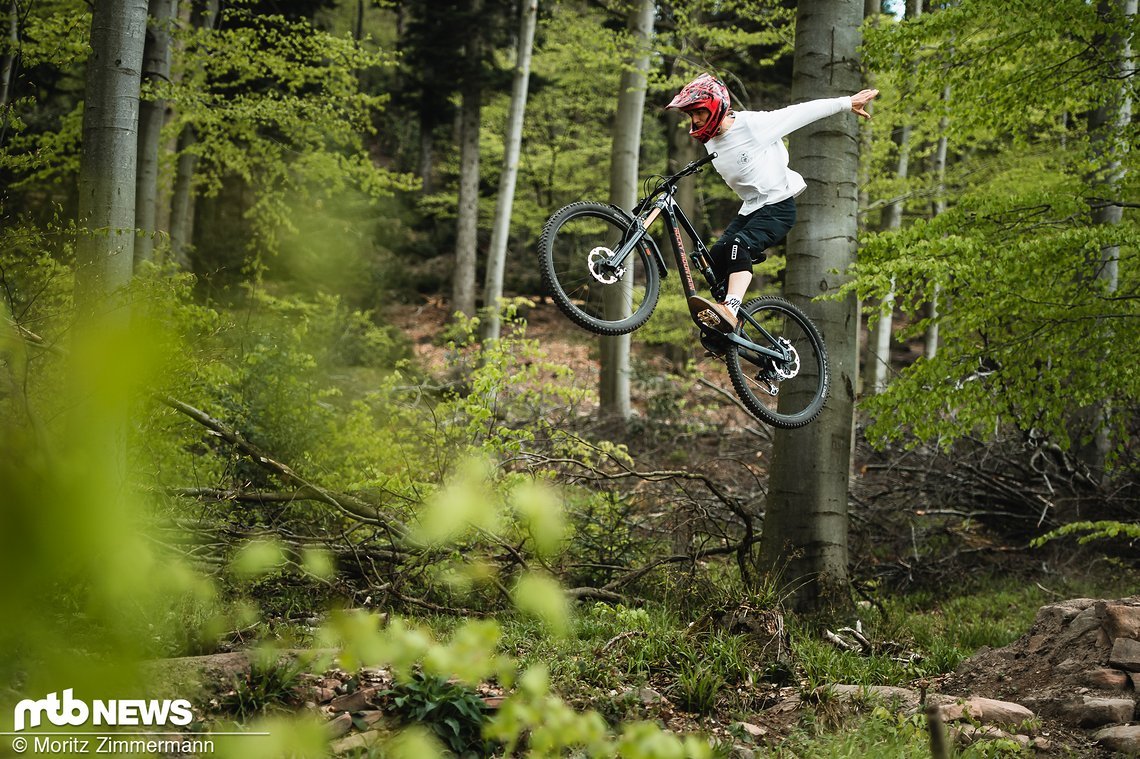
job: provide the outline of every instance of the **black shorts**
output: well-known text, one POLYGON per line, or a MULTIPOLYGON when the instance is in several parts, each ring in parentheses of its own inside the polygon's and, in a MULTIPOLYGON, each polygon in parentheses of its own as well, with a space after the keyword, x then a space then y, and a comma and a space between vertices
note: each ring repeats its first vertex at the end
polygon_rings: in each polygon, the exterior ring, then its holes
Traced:
POLYGON ((796 221, 796 209, 794 198, 788 198, 775 204, 763 207, 749 214, 736 216, 710 250, 714 272, 718 281, 724 280, 729 274, 739 271, 750 271, 753 264, 765 260, 765 250, 784 238, 796 221))

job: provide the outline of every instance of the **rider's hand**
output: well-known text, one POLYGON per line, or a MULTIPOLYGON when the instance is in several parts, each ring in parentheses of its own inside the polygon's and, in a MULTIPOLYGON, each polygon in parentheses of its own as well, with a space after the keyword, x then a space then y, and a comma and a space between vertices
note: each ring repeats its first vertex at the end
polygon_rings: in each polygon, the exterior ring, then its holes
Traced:
POLYGON ((865 89, 852 96, 851 101, 852 101, 851 108, 854 113, 862 118, 871 119, 870 115, 866 110, 866 105, 879 94, 879 90, 875 89, 865 89))

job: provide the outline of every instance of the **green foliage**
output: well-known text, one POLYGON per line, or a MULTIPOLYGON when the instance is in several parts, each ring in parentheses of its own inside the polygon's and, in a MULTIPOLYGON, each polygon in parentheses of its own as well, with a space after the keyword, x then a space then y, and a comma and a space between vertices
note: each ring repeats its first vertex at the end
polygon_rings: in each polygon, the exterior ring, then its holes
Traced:
POLYGON ((307 657, 278 657, 276 652, 271 651, 252 657, 250 671, 234 682, 234 688, 221 699, 221 709, 243 721, 272 712, 283 712, 290 711, 300 705, 303 699, 300 692, 301 676, 311 663, 307 657))
POLYGON ((684 659, 678 669, 675 686, 671 693, 674 700, 680 708, 701 715, 708 715, 715 709, 718 695, 725 684, 723 678, 715 668, 708 667, 700 662, 695 662, 684 659))
MULTIPOLYGON (((761 752, 762 756, 785 757, 809 756, 830 759, 860 759, 864 757, 896 757, 900 759, 925 759, 930 756, 929 736, 925 719, 922 715, 906 716, 898 715, 882 707, 875 707, 871 712, 845 724, 841 731, 821 736, 810 730, 794 734, 773 751, 761 752)), ((994 759, 1024 755, 1019 745, 1013 740, 978 741, 956 752, 956 756, 978 759, 994 759)))
POLYGON ((1078 544, 1086 544, 1098 540, 1108 540, 1121 538, 1131 541, 1140 540, 1140 524, 1106 520, 1093 522, 1085 521, 1070 523, 1031 540, 1031 546, 1040 547, 1050 541, 1077 534, 1084 533, 1078 540, 1078 544))
POLYGON ((487 720, 487 709, 481 697, 471 689, 439 677, 426 676, 415 672, 412 679, 382 693, 390 698, 388 710, 400 716, 406 724, 426 724, 442 743, 459 756, 486 756, 491 749, 482 737, 482 729, 487 720))

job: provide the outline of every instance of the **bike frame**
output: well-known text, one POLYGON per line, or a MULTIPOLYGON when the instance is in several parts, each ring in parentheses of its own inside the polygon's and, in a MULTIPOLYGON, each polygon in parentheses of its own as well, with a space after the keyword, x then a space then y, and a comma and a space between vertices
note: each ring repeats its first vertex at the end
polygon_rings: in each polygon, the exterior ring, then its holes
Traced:
MULTIPOLYGON (((649 227, 659 218, 663 220, 668 232, 686 298, 696 295, 697 289, 690 265, 690 258, 712 289, 715 283, 709 251, 674 197, 677 183, 682 178, 697 171, 717 155, 713 153, 704 158, 693 162, 666 180, 648 196, 640 201, 634 211, 633 232, 604 264, 617 272, 639 242, 647 236, 649 227), (682 228, 694 243, 694 251, 687 255, 681 233, 682 228)), ((772 347, 760 345, 733 332, 721 335, 739 347, 781 362, 788 362, 792 357, 769 332, 749 315, 741 311, 739 315, 764 336, 772 347)), ((668 274, 662 266, 662 279, 668 274)), ((758 362, 745 354, 752 363, 758 362)))

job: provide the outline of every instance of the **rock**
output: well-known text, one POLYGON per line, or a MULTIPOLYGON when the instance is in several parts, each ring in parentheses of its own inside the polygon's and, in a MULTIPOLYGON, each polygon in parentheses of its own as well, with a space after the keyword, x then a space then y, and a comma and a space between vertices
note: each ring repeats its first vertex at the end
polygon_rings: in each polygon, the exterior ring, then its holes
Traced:
POLYGON ((827 692, 839 700, 845 702, 868 700, 910 711, 917 710, 919 703, 920 697, 918 692, 907 688, 888 686, 865 686, 841 684, 822 686, 817 690, 817 694, 827 692))
POLYGON ((1115 752, 1127 755, 1140 756, 1140 725, 1130 725, 1107 728, 1098 731, 1093 737, 1097 744, 1115 752))
POLYGON ((769 731, 765 728, 751 723, 743 722, 737 722, 733 726, 755 739, 761 738, 766 735, 769 731))
POLYGON ((312 689, 312 695, 315 702, 321 704, 330 701, 336 697, 336 691, 330 688, 318 686, 312 689))
POLYGON ((1109 665, 1133 672, 1140 672, 1140 641, 1129 638, 1116 638, 1113 642, 1112 649, 1109 659, 1109 665))
POLYGON ((1112 639, 1123 638, 1140 640, 1140 605, 1111 604, 1106 607, 1105 626, 1106 631, 1112 639))
POLYGON ((1140 672, 1134 672, 1129 674, 1133 690, 1140 692, 1140 672))
POLYGON ((1004 731, 992 725, 977 726, 969 724, 953 726, 949 732, 952 742, 958 746, 968 746, 979 741, 988 740, 1008 740, 1016 742, 1023 748, 1028 748, 1031 742, 1029 736, 1004 731))
POLYGON ((366 710, 355 714, 355 721, 361 721, 367 725, 372 725, 384 718, 384 712, 379 710, 366 710))
POLYGON ((334 740, 347 734, 353 727, 352 715, 345 711, 326 723, 326 732, 330 740, 334 740))
POLYGON ((1082 684, 1098 690, 1109 691, 1126 691, 1130 681, 1129 674, 1120 670, 1108 668, 1097 668, 1086 673, 1078 680, 1082 684))
POLYGON ((377 693, 377 688, 363 688, 351 693, 336 697, 327 706, 334 712, 355 712, 364 710, 368 705, 369 700, 377 693))
POLYGON ((755 755, 754 750, 741 744, 736 744, 731 748, 730 759, 754 759, 755 755))
POLYGON ((335 755, 341 755, 352 751, 365 750, 371 747, 378 739, 382 732, 373 730, 368 732, 355 734, 344 738, 333 743, 331 747, 331 752, 335 755))
POLYGON ((1107 699, 1084 696, 1079 700, 1072 701, 1062 706, 1059 715, 1066 724, 1086 728, 1093 728, 1115 723, 1122 723, 1131 720, 1135 705, 1134 700, 1123 698, 1107 699))
POLYGON ((1035 713, 1021 704, 974 696, 963 701, 953 701, 941 705, 943 719, 948 722, 967 719, 987 725, 997 725, 1016 726, 1035 718, 1035 713))

